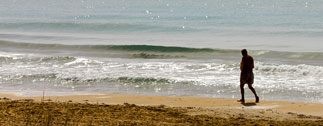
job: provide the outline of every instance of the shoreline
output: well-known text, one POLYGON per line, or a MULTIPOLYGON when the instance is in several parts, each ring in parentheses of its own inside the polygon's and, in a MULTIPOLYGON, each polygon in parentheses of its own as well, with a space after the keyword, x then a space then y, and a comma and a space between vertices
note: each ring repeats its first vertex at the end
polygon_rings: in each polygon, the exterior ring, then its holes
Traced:
POLYGON ((193 115, 215 115, 219 117, 227 118, 242 117, 250 119, 259 119, 282 120, 323 120, 323 104, 319 103, 288 102, 286 101, 260 101, 260 103, 255 103, 254 99, 247 99, 245 104, 242 104, 235 99, 215 98, 187 97, 156 96, 133 95, 121 94, 110 94, 88 95, 80 95, 58 96, 41 96, 31 97, 17 96, 13 94, 0 94, 1 101, 19 101, 52 102, 59 103, 63 102, 72 103, 78 103, 97 104, 102 105, 104 104, 113 105, 134 104, 140 106, 166 106, 172 108, 183 108, 188 110, 188 114, 193 115))

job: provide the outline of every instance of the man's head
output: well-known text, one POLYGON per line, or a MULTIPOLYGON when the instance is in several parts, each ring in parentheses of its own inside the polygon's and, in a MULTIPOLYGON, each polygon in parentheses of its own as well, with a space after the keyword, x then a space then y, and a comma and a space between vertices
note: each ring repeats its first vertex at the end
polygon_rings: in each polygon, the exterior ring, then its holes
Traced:
POLYGON ((243 56, 247 56, 248 54, 247 49, 242 49, 241 52, 243 56))

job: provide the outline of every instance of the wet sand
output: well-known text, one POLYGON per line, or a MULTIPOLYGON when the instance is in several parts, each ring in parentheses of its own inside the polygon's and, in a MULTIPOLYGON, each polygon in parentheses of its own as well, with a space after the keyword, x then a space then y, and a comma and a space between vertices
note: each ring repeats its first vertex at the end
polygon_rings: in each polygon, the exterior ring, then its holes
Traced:
POLYGON ((151 96, 129 95, 114 94, 94 95, 57 96, 31 97, 20 97, 13 95, 5 94, 1 94, 1 109, 0 111, 1 125, 44 125, 48 124, 53 125, 257 125, 323 125, 323 104, 315 103, 290 102, 276 101, 260 101, 260 103, 255 103, 253 99, 246 101, 246 104, 242 104, 233 99, 211 98, 181 97, 151 96))

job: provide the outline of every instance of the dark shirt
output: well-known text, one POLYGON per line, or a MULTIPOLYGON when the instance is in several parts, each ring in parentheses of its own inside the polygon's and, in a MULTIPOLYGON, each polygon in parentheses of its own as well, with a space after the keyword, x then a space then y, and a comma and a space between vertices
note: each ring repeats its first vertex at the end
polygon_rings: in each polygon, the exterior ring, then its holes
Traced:
POLYGON ((249 56, 243 56, 241 61, 240 68, 240 69, 242 73, 246 73, 253 72, 254 64, 254 62, 253 57, 248 55, 249 56))

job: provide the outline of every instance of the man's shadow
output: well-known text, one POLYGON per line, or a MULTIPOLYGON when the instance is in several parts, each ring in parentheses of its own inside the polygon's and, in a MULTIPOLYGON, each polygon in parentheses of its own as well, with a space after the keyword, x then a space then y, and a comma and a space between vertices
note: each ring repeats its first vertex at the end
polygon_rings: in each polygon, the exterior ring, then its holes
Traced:
POLYGON ((242 105, 247 106, 256 106, 256 103, 254 102, 244 102, 246 103, 241 103, 242 105))

